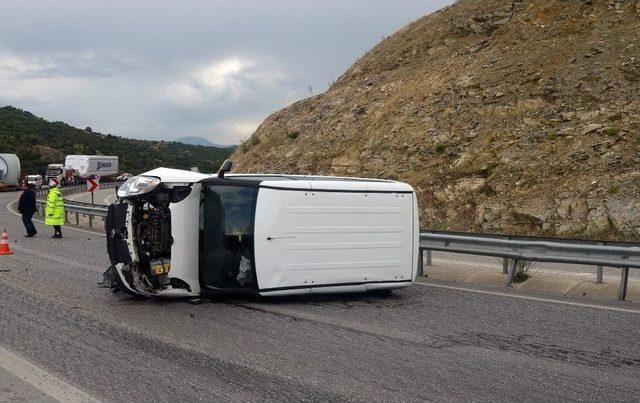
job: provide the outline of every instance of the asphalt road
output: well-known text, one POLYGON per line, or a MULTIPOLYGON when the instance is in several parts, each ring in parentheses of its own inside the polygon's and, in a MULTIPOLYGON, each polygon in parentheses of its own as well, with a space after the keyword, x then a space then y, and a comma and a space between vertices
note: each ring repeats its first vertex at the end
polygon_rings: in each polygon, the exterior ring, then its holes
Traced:
MULTIPOLYGON (((393 401, 420 400, 564 401, 571 400, 637 400, 640 393, 640 304, 612 303, 601 307, 531 299, 521 294, 503 295, 417 284, 386 297, 358 295, 268 299, 235 298, 194 305, 187 302, 137 299, 96 287, 107 262, 104 237, 66 228, 63 240, 46 238, 47 230, 37 223, 40 233, 36 239, 24 239, 20 220, 3 207, 17 194, 0 194, 0 225, 8 228, 15 255, 0 257, 0 345, 65 384, 99 400, 182 400, 352 400, 393 401)), ((6 382, 0 382, 0 401, 12 396, 38 399, 38 385, 11 378, 20 372, 9 366, 6 382)))

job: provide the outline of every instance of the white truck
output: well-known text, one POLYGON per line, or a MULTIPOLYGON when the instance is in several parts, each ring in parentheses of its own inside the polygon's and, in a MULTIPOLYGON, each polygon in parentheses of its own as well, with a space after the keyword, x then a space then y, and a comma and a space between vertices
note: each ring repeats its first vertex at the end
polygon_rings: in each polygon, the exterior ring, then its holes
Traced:
POLYGON ((59 180, 61 185, 72 185, 76 183, 76 179, 77 173, 76 171, 62 164, 48 164, 46 172, 46 184, 50 184, 52 179, 56 179, 59 180))
POLYGON ((4 190, 17 188, 19 186, 21 175, 21 167, 19 158, 14 154, 0 153, 0 190, 4 190))
POLYGON ((118 164, 119 160, 117 156, 87 155, 68 155, 65 160, 65 166, 75 170, 78 176, 83 179, 92 178, 99 175, 101 178, 110 177, 118 174, 118 164))

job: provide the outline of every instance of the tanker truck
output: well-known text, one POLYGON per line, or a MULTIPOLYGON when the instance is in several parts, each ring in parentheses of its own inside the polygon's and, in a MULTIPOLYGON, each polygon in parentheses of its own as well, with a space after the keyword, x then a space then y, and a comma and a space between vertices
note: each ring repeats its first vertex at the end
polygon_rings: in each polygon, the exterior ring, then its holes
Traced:
POLYGON ((0 153, 0 191, 3 190, 17 189, 19 187, 21 175, 21 168, 19 158, 14 154, 0 153))

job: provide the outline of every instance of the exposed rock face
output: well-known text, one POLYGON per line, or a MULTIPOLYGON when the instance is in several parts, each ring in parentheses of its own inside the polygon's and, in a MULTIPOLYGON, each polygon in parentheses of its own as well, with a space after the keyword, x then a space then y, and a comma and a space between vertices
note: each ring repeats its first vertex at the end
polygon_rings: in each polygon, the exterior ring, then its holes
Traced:
POLYGON ((534 1, 462 0, 453 5, 416 21, 385 40, 362 57, 324 94, 300 101, 269 116, 234 156, 238 171, 286 172, 381 177, 403 180, 414 186, 418 193, 422 228, 634 240, 640 239, 640 0, 540 0, 534 1))

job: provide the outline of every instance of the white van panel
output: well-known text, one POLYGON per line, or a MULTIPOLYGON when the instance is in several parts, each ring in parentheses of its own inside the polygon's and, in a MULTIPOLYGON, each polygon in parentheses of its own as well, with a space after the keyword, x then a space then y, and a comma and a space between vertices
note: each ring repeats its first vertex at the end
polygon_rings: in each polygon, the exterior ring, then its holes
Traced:
POLYGON ((260 292, 260 295, 263 296, 273 297, 284 296, 299 295, 310 294, 311 289, 309 288, 303 288, 301 289, 294 289, 282 290, 272 291, 260 292))
POLYGON ((191 193, 183 200, 178 203, 171 203, 169 206, 171 213, 171 233, 174 241, 171 247, 171 268, 169 273, 169 277, 175 277, 187 282, 190 286, 193 294, 200 294, 199 271, 199 228, 201 184, 193 184, 191 193))
POLYGON ((321 181, 311 181, 311 188, 315 190, 334 190, 359 191, 363 192, 367 190, 368 183, 363 181, 340 181, 325 180, 321 181))
POLYGON ((309 181, 301 180, 281 180, 273 181, 267 180, 262 182, 261 181, 261 186, 280 188, 293 189, 297 189, 304 190, 311 189, 311 184, 309 181))
POLYGON ((413 279, 416 251, 417 226, 414 222, 414 195, 410 193, 371 193, 328 191, 301 191, 261 188, 258 194, 255 224, 255 256, 258 284, 261 290, 308 286, 315 292, 332 292, 325 287, 313 289, 316 285, 349 285, 358 286, 353 291, 364 291, 363 283, 399 282, 398 287, 406 285, 413 279))

